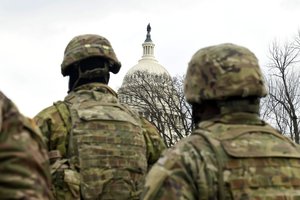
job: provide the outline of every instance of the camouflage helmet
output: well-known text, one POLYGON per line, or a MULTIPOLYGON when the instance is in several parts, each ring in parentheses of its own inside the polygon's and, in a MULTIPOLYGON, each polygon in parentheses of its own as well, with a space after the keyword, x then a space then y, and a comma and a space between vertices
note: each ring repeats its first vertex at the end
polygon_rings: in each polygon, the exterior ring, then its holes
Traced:
POLYGON ((184 85, 184 91, 186 99, 189 103, 200 103, 207 100, 225 100, 231 97, 251 97, 249 96, 263 97, 267 95, 262 74, 256 56, 251 51, 244 47, 227 43, 229 44, 222 44, 208 47, 198 50, 193 56, 190 62, 189 62, 184 85))
POLYGON ((64 52, 64 56, 63 61, 61 65, 61 72, 64 76, 68 75, 68 71, 70 66, 75 63, 86 58, 97 56, 106 58, 110 60, 112 64, 108 70, 115 74, 119 72, 121 65, 121 64, 118 60, 110 43, 107 39, 101 36, 92 34, 86 34, 84 35, 80 35, 73 38, 68 44, 64 52))

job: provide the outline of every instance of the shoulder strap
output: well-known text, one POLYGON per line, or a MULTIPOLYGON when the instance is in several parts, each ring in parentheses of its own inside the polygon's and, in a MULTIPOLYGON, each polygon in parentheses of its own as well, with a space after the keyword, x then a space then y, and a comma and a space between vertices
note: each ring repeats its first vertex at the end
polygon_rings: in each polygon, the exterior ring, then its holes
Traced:
POLYGON ((70 158, 72 156, 73 148, 72 136, 73 136, 72 130, 71 128, 72 124, 70 122, 71 117, 70 114, 70 110, 66 103, 62 101, 58 101, 54 103, 54 105, 58 111, 67 129, 68 144, 67 157, 70 158))
POLYGON ((71 124, 69 123, 70 115, 69 109, 66 103, 62 101, 58 101, 54 103, 54 107, 55 106, 63 121, 67 129, 68 133, 70 132, 71 128, 71 124), (67 111, 69 112, 64 112, 67 111))
POLYGON ((221 173, 223 170, 224 163, 221 151, 220 150, 217 146, 220 142, 217 140, 209 136, 202 131, 200 130, 196 130, 193 132, 199 135, 206 140, 211 147, 216 156, 216 160, 218 169, 218 199, 221 200, 225 200, 225 193, 224 186, 223 173, 221 173))

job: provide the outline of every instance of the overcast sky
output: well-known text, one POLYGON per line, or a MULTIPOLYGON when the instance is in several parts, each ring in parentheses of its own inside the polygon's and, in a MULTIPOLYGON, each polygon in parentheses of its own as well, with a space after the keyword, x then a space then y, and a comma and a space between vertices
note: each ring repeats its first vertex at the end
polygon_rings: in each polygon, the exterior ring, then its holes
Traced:
POLYGON ((138 62, 142 55, 142 44, 146 37, 146 27, 149 22, 152 28, 151 34, 152 40, 155 44, 155 57, 169 72, 172 76, 185 74, 188 62, 193 54, 200 48, 210 45, 229 42, 245 46, 252 50, 258 57, 262 66, 266 65, 269 46, 274 39, 285 41, 297 34, 300 27, 300 0, 147 0, 11 0, 0 0, 0 55, 1 61, 0 88, 8 97, 12 99, 24 114, 31 117, 57 100, 61 100, 67 95, 68 79, 60 74, 60 65, 62 61, 64 48, 75 35, 90 33, 105 36, 111 43, 122 65, 120 72, 116 75, 111 75, 110 86, 115 89, 121 86, 123 78, 127 71, 138 62))

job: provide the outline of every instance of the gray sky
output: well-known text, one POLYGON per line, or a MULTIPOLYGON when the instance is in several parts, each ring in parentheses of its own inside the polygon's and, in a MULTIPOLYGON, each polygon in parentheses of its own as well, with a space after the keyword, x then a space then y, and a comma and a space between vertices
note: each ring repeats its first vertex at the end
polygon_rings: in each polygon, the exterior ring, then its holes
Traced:
POLYGON ((146 36, 146 27, 149 22, 152 28, 151 34, 152 40, 155 44, 155 55, 157 59, 169 72, 172 76, 185 74, 188 63, 191 57, 199 48, 220 43, 230 42, 245 46, 254 52, 259 59, 262 66, 266 65, 269 45, 275 38, 284 41, 293 37, 300 29, 300 0, 147 0, 11 0, 0 0, 0 56, 1 60, 0 89, 17 104, 21 112, 30 117, 34 115, 57 100, 62 100, 67 93, 68 78, 63 78, 60 72, 60 65, 62 61, 64 48, 75 35, 89 33, 98 34, 106 37, 111 43, 122 65, 121 71, 117 75, 111 74, 110 86, 115 89, 122 85, 122 80, 127 71, 138 62, 142 55, 142 45, 146 36))

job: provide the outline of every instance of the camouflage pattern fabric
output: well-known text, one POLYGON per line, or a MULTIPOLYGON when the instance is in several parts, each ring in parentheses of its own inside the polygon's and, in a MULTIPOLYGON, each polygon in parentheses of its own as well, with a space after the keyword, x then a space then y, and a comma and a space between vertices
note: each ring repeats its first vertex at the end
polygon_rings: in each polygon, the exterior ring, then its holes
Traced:
POLYGON ((156 128, 146 120, 138 118, 134 113, 120 105, 116 97, 116 93, 106 85, 99 83, 91 83, 79 87, 68 95, 63 102, 58 102, 54 105, 40 112, 35 119, 43 134, 47 137, 51 163, 53 184, 56 186, 54 191, 56 199, 95 199, 95 197, 87 196, 83 197, 84 187, 80 186, 84 182, 95 185, 96 189, 90 190, 101 199, 139 199, 140 190, 144 181, 145 174, 152 165, 159 157, 161 153, 165 148, 164 144, 156 128), (103 123, 90 123, 89 125, 81 122, 73 124, 78 118, 78 113, 88 121, 93 118, 106 118, 107 124, 103 123), (86 127, 84 126, 88 126, 96 131, 102 131, 98 136, 84 135, 80 134, 86 127), (96 113, 88 109, 83 109, 84 105, 88 105, 90 102, 92 107, 96 105, 101 106, 107 105, 96 113), (114 184, 108 184, 104 188, 109 179, 117 176, 121 179, 114 184), (120 115, 115 115, 115 110, 121 107, 124 113, 120 115), (131 136, 126 139, 126 132, 132 131, 131 136), (92 148, 85 148, 93 143, 97 144, 92 148), (127 184, 122 184, 122 178, 127 179, 127 184), (134 145, 129 145, 133 142, 137 142, 142 146, 134 145), (132 119, 132 123, 123 123, 124 121, 132 119), (73 143, 69 138, 72 130, 73 143), (73 149, 71 152, 71 159, 67 159, 70 154, 69 149, 73 149), (128 189, 121 189, 125 185, 129 185, 128 189), (97 166, 92 170, 88 170, 92 168, 90 164, 97 166), (127 158, 124 162, 119 159, 127 158), (77 129, 70 128, 76 125, 77 129), (131 141, 127 140, 134 135, 131 141), (70 143, 75 146, 70 148, 70 143), (128 117, 122 118, 125 114, 128 117), (82 101, 87 103, 77 103, 82 101), (73 155, 83 155, 77 157, 73 155), (111 105, 111 113, 109 108, 111 105), (96 159, 92 159, 93 155, 96 159), (102 159, 98 157, 102 155, 102 159), (123 168, 123 170, 117 168, 123 168))
POLYGON ((50 169, 46 147, 42 140, 42 135, 33 121, 21 115, 16 107, 4 94, 0 92, 0 131, 1 129, 0 138, 0 199, 21 199, 44 200, 52 199, 51 190, 50 169))
POLYGON ((121 65, 121 64, 117 58, 115 53, 110 43, 105 37, 97 35, 91 34, 87 34, 83 35, 80 35, 73 38, 69 43, 66 48, 64 53, 64 57, 63 61, 61 65, 61 71, 64 76, 68 75, 68 71, 69 69, 73 64, 86 58, 93 57, 93 56, 102 57, 107 59, 111 61, 111 64, 109 68, 110 71, 115 74, 119 72, 121 65))
POLYGON ((184 139, 172 148, 166 151, 150 171, 146 178, 145 189, 143 193, 142 199, 148 200, 153 199, 157 200, 182 199, 194 200, 199 199, 256 199, 260 200, 267 199, 300 199, 300 147, 281 135, 274 129, 258 118, 257 114, 249 113, 231 113, 221 117, 201 122, 198 127, 190 137, 184 139))
POLYGON ((186 100, 190 103, 200 103, 206 100, 224 100, 233 97, 247 97, 251 96, 264 97, 267 93, 264 84, 264 82, 257 58, 251 51, 244 47, 228 43, 220 44, 221 45, 212 46, 201 49, 194 54, 188 66, 184 87, 186 100))

